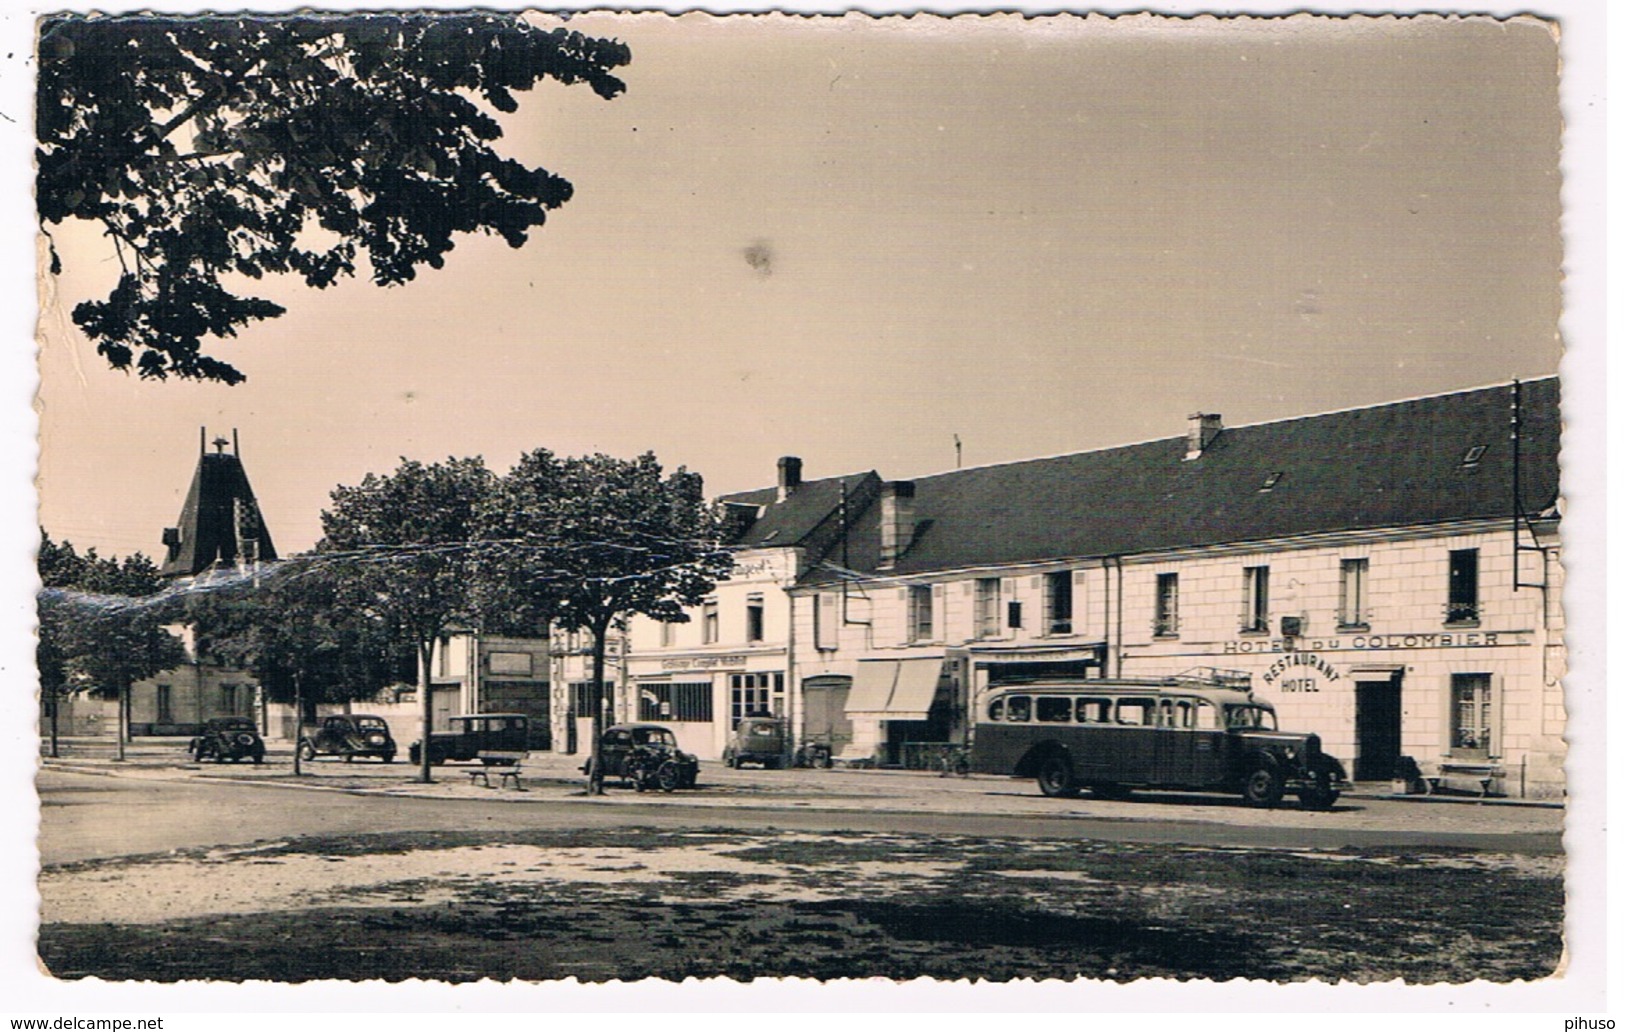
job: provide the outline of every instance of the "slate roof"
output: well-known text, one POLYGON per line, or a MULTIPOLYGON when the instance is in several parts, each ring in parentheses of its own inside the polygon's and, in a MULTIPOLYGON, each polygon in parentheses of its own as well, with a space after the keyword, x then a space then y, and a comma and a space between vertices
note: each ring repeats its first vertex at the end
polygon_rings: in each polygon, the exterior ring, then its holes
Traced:
POLYGON ((254 538, 257 542, 257 558, 264 561, 276 560, 277 556, 268 530, 265 526, 241 462, 235 454, 201 454, 177 527, 165 531, 166 554, 159 573, 166 577, 193 577, 219 562, 234 563, 238 560, 238 543, 235 523, 238 500, 250 511, 254 538))
POLYGON ((782 502, 777 500, 777 487, 772 487, 722 496, 719 501, 728 504, 760 507, 760 513, 732 543, 739 547, 782 547, 824 544, 837 536, 843 482, 846 486, 847 513, 849 517, 865 508, 878 491, 881 480, 874 471, 802 482, 782 502))
MULTIPOLYGON (((1185 436, 1087 452, 949 472, 915 479, 916 533, 912 544, 889 574, 902 575, 1053 559, 1142 554, 1178 548, 1296 537, 1325 532, 1432 524, 1467 519, 1512 515, 1511 384, 1344 411, 1224 429, 1199 458, 1187 462, 1185 436), (1474 467, 1462 463, 1469 448, 1485 449, 1474 467), (1260 490, 1275 473, 1280 477, 1269 491, 1260 490)), ((1526 513, 1549 509, 1558 497, 1559 382, 1551 377, 1522 383, 1521 488, 1526 513)), ((853 522, 846 545, 847 567, 857 573, 875 573, 879 559, 879 505, 872 505, 853 522)), ((805 579, 813 583, 833 581, 840 574, 827 563, 805 579)))

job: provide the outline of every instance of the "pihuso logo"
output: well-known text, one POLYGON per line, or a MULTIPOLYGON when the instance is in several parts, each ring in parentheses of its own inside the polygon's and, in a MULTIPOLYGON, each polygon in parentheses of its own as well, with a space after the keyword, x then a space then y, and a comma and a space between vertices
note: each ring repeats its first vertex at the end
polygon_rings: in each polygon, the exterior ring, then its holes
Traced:
POLYGON ((1614 1020, 1610 1018, 1594 1019, 1587 1019, 1579 1017, 1565 1019, 1565 1032, 1578 1032, 1578 1030, 1611 1030, 1615 1028, 1614 1020))

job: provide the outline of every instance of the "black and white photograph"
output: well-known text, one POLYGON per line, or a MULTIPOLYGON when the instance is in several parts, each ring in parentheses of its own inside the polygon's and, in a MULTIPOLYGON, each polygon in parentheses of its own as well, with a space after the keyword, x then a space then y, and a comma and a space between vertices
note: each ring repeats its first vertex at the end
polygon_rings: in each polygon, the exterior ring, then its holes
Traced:
POLYGON ((70 1014, 75 993, 138 987, 159 1009, 193 986, 223 1013, 254 986, 365 988, 369 1007, 449 1011, 564 985, 591 1010, 613 986, 796 985, 814 1010, 853 978, 923 1011, 972 989, 995 1008, 1281 1010, 1490 1007, 1603 1014, 1601 342, 1583 240, 1587 114, 1572 77, 1601 47, 1575 40, 1561 4, 1554 11, 704 12, 491 9, 34 10, 9 63, 30 108, 1 112, 27 151, 11 187, 29 192, 26 357, 34 503, 14 518, 19 602, 18 837, 25 990, 70 1014))

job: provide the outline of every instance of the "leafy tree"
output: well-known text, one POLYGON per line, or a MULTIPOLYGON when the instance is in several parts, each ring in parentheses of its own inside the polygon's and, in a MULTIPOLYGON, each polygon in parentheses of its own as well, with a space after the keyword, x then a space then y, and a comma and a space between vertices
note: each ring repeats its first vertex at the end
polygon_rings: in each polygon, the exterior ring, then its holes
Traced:
POLYGON ((494 479, 479 458, 451 459, 431 465, 405 459, 394 473, 384 476, 368 474, 359 485, 334 489, 331 507, 322 513, 324 536, 316 551, 342 581, 341 602, 376 615, 415 647, 418 662, 422 731, 419 779, 431 782, 428 742, 433 710, 428 677, 434 643, 452 623, 469 618, 474 608, 471 586, 480 569, 472 542, 477 509, 488 494, 494 479))
POLYGON ((720 528, 715 512, 704 500, 702 478, 681 468, 667 477, 652 452, 628 461, 599 454, 561 460, 541 448, 524 456, 498 484, 480 513, 479 533, 489 543, 481 561, 505 579, 509 590, 548 615, 561 629, 587 631, 592 639, 592 739, 589 792, 601 795, 603 779, 600 752, 604 715, 605 644, 611 628, 624 629, 627 618, 639 613, 663 621, 685 620, 683 607, 697 604, 732 567, 732 555, 719 544, 720 528))
MULTIPOLYGON (((516 249, 573 191, 567 179, 501 156, 491 146, 504 132, 491 111, 512 113, 519 93, 549 78, 564 84, 584 83, 606 100, 625 89, 612 71, 631 60, 626 45, 561 29, 541 31, 516 14, 462 14, 155 17, 56 15, 41 24, 37 104, 36 198, 43 231, 72 219, 98 224, 115 248, 123 271, 107 298, 77 304, 72 317, 113 367, 156 379, 170 375, 235 383, 245 378, 235 367, 202 352, 203 337, 231 337, 250 322, 278 317, 285 309, 269 300, 235 294, 231 280, 291 273, 317 289, 354 274, 364 257, 371 280, 383 286, 411 281, 420 266, 441 267, 457 233, 495 233, 516 249)), ((51 270, 62 267, 53 245, 51 270)))
POLYGON ((100 557, 92 547, 81 556, 70 542, 54 543, 42 528, 37 564, 44 589, 38 598, 39 634, 36 655, 41 691, 50 708, 52 755, 57 753, 57 712, 61 698, 83 687, 95 693, 115 695, 119 705, 118 756, 123 758, 127 727, 130 687, 134 682, 185 662, 186 654, 179 640, 163 627, 168 609, 160 593, 162 581, 153 562, 139 552, 121 560, 100 557))

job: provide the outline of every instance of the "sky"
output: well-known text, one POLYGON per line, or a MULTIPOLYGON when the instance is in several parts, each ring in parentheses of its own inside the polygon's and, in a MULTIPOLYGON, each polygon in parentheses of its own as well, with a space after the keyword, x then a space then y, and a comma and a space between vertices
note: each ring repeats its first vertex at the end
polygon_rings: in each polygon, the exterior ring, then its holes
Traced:
POLYGON ((289 282, 256 285, 290 310, 217 349, 249 376, 242 386, 141 380, 108 370, 67 316, 75 302, 104 293, 116 264, 93 234, 57 233, 66 271, 46 284, 40 329, 40 520, 54 537, 115 554, 160 551, 161 529, 176 522, 196 461, 198 433, 239 435, 244 463, 281 552, 310 548, 331 489, 411 459, 479 454, 500 471, 525 451, 643 453, 701 472, 713 494, 771 484, 779 455, 802 456, 809 479, 871 468, 898 479, 952 468, 993 463, 1180 434, 1191 411, 1219 412, 1233 426, 1557 372, 1560 283, 1558 44, 1540 22, 1009 18, 976 21, 577 15, 571 27, 624 40, 634 55, 619 99, 549 83, 523 96, 501 149, 570 178, 577 194, 519 251, 494 238, 464 238, 442 269, 390 290, 357 279, 318 293, 289 282))

